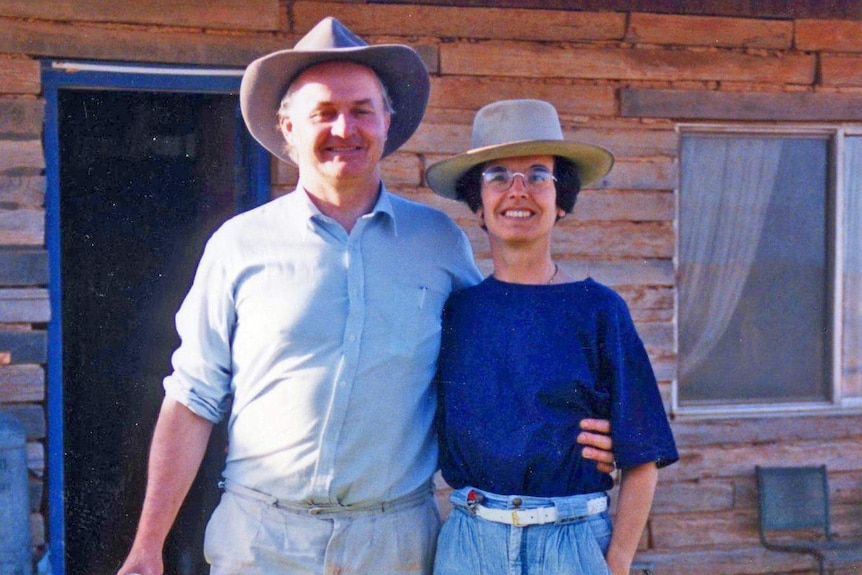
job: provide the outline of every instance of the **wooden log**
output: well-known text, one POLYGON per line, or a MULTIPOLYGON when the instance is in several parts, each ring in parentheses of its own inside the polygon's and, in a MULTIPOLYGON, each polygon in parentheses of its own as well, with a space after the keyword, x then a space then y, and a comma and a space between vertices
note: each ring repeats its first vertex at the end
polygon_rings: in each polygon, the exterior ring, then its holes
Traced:
POLYGON ((422 160, 416 155, 399 151, 387 157, 382 163, 382 177, 387 186, 395 187, 406 186, 414 187, 422 183, 423 177, 422 160))
MULTIPOLYGON (((270 33, 228 34, 209 34, 171 29, 152 29, 121 27, 109 27, 86 23, 73 26, 62 23, 40 21, 0 20, 0 53, 21 53, 39 57, 91 59, 179 64, 188 63, 219 66, 245 66, 254 59, 267 53, 293 46, 299 37, 274 35, 270 33)), ((38 94, 41 89, 37 62, 32 62, 35 69, 31 82, 19 89, 19 93, 38 94)), ((4 82, 0 76, 0 94, 4 91, 4 82)))
POLYGON ((862 21, 851 18, 846 19, 798 19, 795 23, 796 29, 795 33, 797 49, 807 51, 844 52, 862 52, 862 21))
POLYGON ((669 159, 660 160, 630 161, 624 159, 616 161, 610 172, 602 179, 589 185, 590 188, 629 190, 674 190, 678 184, 678 165, 673 161, 669 159))
POLYGON ((821 56, 821 72, 822 82, 824 86, 846 87, 858 87, 862 86, 862 56, 857 55, 851 56, 842 56, 825 54, 821 56))
POLYGON ((41 365, 11 365, 11 354, 3 351, 0 355, 7 361, 0 365, 0 404, 31 402, 39 402, 45 400, 45 373, 41 365))
POLYGON ((0 206, 17 209, 22 208, 40 208, 44 206, 44 202, 46 187, 46 177, 41 175, 17 176, 8 176, 0 175, 0 206))
POLYGON ((635 12, 630 17, 626 39, 631 42, 662 45, 751 48, 766 49, 788 49, 792 46, 794 31, 793 21, 786 21, 745 18, 711 17, 671 14, 654 14, 635 12))
POLYGON ((0 411, 13 417, 22 425, 25 431, 28 442, 44 439, 46 435, 46 421, 43 408, 39 405, 22 404, 20 405, 8 405, 0 407, 0 411))
POLYGON ((675 214, 675 198, 671 191, 628 190, 624 191, 614 190, 591 190, 587 189, 579 194, 573 212, 567 217, 570 221, 579 222, 619 221, 640 222, 672 222, 675 214))
POLYGON ((862 94, 790 93, 755 93, 642 89, 624 89, 621 93, 621 112, 624 117, 651 117, 662 118, 741 121, 750 120, 775 121, 855 121, 862 119, 862 94))
POLYGON ((46 285, 48 281, 48 255, 46 250, 37 248, 13 248, 9 246, 0 246, 0 286, 27 286, 46 285))
POLYGON ((789 413, 779 417, 726 418, 691 421, 676 421, 675 426, 675 435, 679 445, 695 448, 716 445, 746 445, 781 442, 794 442, 822 440, 826 443, 838 440, 856 438, 862 440, 862 415, 851 414, 796 415, 789 413))
POLYGON ((717 478, 753 476, 755 464, 767 466, 776 466, 792 464, 804 464, 808 465, 823 464, 835 471, 858 470, 862 455, 862 441, 857 438, 825 442, 821 439, 809 441, 780 441, 773 443, 749 445, 729 443, 719 446, 698 447, 696 450, 686 446, 679 446, 681 464, 668 467, 668 476, 672 481, 689 480, 700 478, 717 478))
POLYGON ((0 289, 0 323, 47 323, 50 319, 50 301, 47 289, 34 288, 22 289, 0 289))
POLYGON ((441 73, 449 75, 496 75, 520 77, 577 78, 653 81, 743 81, 778 84, 811 85, 815 80, 816 60, 812 55, 785 54, 778 56, 764 56, 731 52, 712 52, 681 50, 601 48, 519 42, 488 41, 484 42, 460 42, 440 45, 441 73))
POLYGON ((279 17, 279 2, 275 0, 211 0, 205 3, 161 1, 139 2, 118 2, 111 0, 76 0, 72 2, 58 2, 54 0, 4 0, 0 5, 0 16, 11 18, 81 22, 107 22, 171 26, 182 26, 198 28, 235 29, 269 31, 278 29, 279 17))
POLYGON ((352 30, 365 38, 377 35, 434 36, 444 38, 499 38, 541 41, 596 41, 621 40, 625 32, 625 14, 608 11, 585 12, 533 9, 499 8, 493 4, 482 8, 425 6, 416 3, 370 8, 364 3, 303 1, 295 3, 294 12, 297 32, 304 33, 325 16, 335 15, 352 30))
POLYGON ((34 363, 41 364, 45 363, 47 359, 47 334, 42 331, 36 331, 22 330, 18 331, 0 330, 0 349, 11 354, 11 364, 17 364, 34 363))
POLYGON ((40 171, 45 168, 45 162, 41 139, 8 139, 0 139, 0 172, 7 171, 13 169, 29 168, 40 171))
MULTIPOLYGON (((0 137, 14 136, 32 139, 40 138, 42 132, 42 126, 44 119, 44 100, 27 99, 19 98, 0 98, 0 137)), ((0 64, 6 62, 0 59, 0 64)))
MULTIPOLYGON (((26 94, 35 95, 41 92, 40 68, 37 60, 18 58, 0 58, 0 94, 8 94, 17 95, 26 94)), ((0 48, 0 53, 27 53, 22 50, 4 50, 0 48)), ((3 43, 2 37, 4 25, 0 24, 0 47, 3 43)))
POLYGON ((432 80, 431 98, 428 106, 446 109, 466 109, 472 112, 493 101, 503 99, 535 98, 551 102, 561 114, 611 117, 616 113, 617 107, 615 89, 609 85, 598 85, 557 80, 522 78, 477 77, 473 76, 434 76, 432 80))
POLYGON ((19 209, 17 210, 0 210, 0 245, 11 246, 36 246, 41 247, 45 241, 45 212, 41 209, 19 209))

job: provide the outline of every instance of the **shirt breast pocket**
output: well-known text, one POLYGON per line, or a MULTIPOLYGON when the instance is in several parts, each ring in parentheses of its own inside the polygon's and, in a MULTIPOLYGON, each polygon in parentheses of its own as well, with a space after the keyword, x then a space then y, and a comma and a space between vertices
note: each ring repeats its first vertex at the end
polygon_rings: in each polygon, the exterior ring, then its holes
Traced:
POLYGON ((380 315, 376 319, 377 327, 385 331, 389 336, 387 340, 393 352, 402 355, 416 356, 426 353, 431 353, 435 356, 439 352, 442 310, 449 292, 435 286, 418 282, 414 284, 393 284, 394 293, 392 298, 382 303, 380 315))

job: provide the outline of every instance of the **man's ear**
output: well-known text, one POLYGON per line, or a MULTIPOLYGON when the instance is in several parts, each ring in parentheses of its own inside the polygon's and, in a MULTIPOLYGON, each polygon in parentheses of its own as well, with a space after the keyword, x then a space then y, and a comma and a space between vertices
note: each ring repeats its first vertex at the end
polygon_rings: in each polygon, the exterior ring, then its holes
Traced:
POLYGON ((388 131, 390 127, 391 123, 391 118, 392 114, 388 112, 387 111, 384 115, 385 127, 385 135, 384 140, 388 138, 388 131))
POLYGON ((283 136, 288 143, 290 143, 292 135, 292 123, 289 116, 284 116, 279 119, 279 128, 283 136))

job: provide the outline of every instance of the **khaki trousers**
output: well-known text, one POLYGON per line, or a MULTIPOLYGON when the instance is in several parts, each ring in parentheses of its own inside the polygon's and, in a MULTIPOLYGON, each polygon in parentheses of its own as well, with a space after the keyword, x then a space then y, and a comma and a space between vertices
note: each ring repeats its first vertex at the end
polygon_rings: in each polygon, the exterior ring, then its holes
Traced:
POLYGON ((229 485, 207 526, 205 541, 205 555, 213 575, 430 575, 441 522, 436 503, 429 488, 379 509, 354 510, 281 506, 272 498, 244 488, 232 489, 229 485))

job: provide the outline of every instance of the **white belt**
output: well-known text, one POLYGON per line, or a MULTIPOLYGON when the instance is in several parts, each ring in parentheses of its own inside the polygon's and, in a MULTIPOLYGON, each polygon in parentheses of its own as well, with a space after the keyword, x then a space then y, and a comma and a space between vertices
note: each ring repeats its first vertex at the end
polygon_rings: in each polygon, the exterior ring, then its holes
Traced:
MULTIPOLYGON (((496 509, 487 507, 480 504, 476 504, 471 507, 476 516, 489 521, 517 526, 538 525, 557 522, 558 517, 557 508, 553 506, 528 509, 496 509)), ((592 515, 606 511, 608 506, 606 497, 590 499, 587 503, 586 515, 592 515)))

